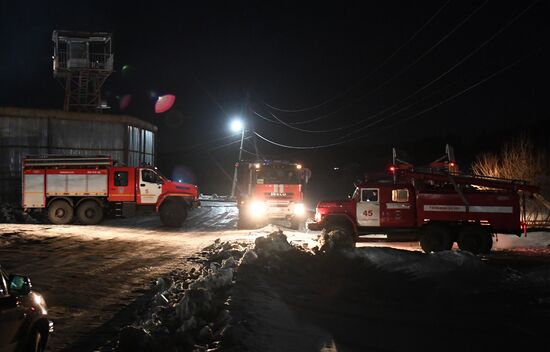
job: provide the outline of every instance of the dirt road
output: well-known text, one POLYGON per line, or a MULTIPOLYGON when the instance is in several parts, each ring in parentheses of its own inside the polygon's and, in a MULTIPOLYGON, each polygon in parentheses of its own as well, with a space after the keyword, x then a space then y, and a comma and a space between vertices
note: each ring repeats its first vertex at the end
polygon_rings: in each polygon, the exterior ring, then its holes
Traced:
POLYGON ((67 350, 78 351, 90 350, 105 343, 112 335, 116 326, 131 318, 133 306, 138 305, 140 297, 146 296, 153 280, 175 268, 193 265, 188 259, 216 238, 223 237, 233 238, 246 237, 249 233, 235 230, 237 208, 223 203, 211 203, 190 213, 188 220, 181 229, 171 230, 161 227, 158 218, 154 216, 139 219, 109 220, 99 226, 88 226, 70 225, 66 226, 11 224, 0 224, 0 263, 9 271, 30 275, 34 289, 45 295, 51 317, 55 324, 55 332, 50 342, 50 350, 55 351, 67 350))

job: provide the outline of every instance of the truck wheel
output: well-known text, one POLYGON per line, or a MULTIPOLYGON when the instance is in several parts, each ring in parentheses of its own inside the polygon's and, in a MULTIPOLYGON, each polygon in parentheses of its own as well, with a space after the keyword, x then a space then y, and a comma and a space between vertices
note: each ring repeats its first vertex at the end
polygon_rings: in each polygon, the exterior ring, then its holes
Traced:
POLYGON ((177 202, 172 201, 165 204, 163 204, 160 210, 160 217, 161 221, 165 226, 170 227, 180 227, 185 220, 187 216, 187 209, 184 204, 177 202))
POLYGON ((48 210, 48 218, 52 224, 57 224, 62 225, 71 223, 73 219, 74 214, 74 210, 70 204, 67 201, 59 199, 54 201, 49 205, 48 210))
POLYGON ((100 223, 102 220, 104 215, 103 208, 96 202, 92 200, 88 200, 82 202, 77 209, 77 217, 80 223, 87 225, 94 225, 100 223))
POLYGON ((349 224, 336 222, 334 223, 329 222, 325 225, 323 229, 327 234, 333 231, 337 230, 342 232, 349 236, 353 239, 354 245, 357 241, 357 237, 354 233, 353 229, 349 224))
POLYGON ((464 226, 459 233, 458 243, 460 250, 468 251, 474 254, 485 253, 489 252, 492 246, 492 238, 490 233, 486 230, 480 226, 464 226))
POLYGON ((439 224, 428 224, 423 228, 422 233, 420 239, 420 244, 423 251, 427 253, 434 252, 442 251, 451 249, 453 244, 452 236, 449 230, 446 226, 439 224))

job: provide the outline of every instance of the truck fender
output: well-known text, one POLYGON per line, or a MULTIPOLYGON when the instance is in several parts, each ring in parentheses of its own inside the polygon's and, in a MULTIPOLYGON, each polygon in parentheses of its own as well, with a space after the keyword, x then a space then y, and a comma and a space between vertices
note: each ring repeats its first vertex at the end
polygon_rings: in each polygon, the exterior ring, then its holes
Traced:
POLYGON ((95 201, 100 207, 104 208, 105 206, 105 204, 99 199, 95 197, 84 197, 77 201, 75 208, 79 206, 82 202, 89 200, 95 201))
POLYGON ((194 198, 191 194, 177 193, 167 193, 161 195, 158 200, 155 208, 157 213, 160 211, 160 208, 164 202, 169 201, 176 201, 184 203, 187 207, 191 207, 192 202, 194 198))
POLYGON ((59 200, 64 200, 68 202, 71 206, 72 207, 74 208, 75 206, 73 199, 70 197, 54 197, 48 200, 45 208, 48 208, 50 204, 54 201, 59 200))

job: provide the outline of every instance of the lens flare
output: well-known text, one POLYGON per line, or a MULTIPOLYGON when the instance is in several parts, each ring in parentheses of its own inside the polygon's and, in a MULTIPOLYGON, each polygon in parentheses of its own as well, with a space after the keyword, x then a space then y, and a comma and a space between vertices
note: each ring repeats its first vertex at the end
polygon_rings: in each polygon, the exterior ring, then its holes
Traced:
POLYGON ((155 112, 158 113, 163 113, 171 109, 174 104, 176 99, 175 95, 169 94, 165 95, 159 96, 156 102, 155 107, 155 112))
POLYGON ((130 94, 126 94, 120 99, 119 106, 120 110, 125 110, 129 105, 131 101, 131 96, 130 94))

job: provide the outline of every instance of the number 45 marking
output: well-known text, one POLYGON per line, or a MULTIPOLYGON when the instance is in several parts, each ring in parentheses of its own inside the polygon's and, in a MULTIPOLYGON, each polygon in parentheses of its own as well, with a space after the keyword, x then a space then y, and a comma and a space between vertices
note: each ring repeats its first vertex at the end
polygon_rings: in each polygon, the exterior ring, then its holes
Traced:
POLYGON ((373 216, 373 210, 365 210, 363 213, 364 216, 373 216))

